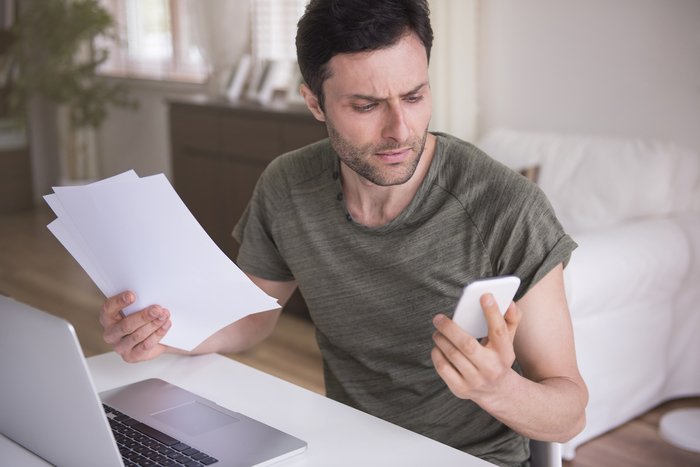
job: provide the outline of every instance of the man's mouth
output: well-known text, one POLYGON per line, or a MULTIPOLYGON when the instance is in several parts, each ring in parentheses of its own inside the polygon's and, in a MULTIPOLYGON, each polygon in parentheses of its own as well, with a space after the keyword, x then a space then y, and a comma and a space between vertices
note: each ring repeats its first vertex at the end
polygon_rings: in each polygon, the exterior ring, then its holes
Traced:
POLYGON ((378 157, 384 162, 390 164, 398 163, 402 162, 407 159, 411 152, 411 148, 405 148, 400 150, 386 151, 374 154, 378 157))

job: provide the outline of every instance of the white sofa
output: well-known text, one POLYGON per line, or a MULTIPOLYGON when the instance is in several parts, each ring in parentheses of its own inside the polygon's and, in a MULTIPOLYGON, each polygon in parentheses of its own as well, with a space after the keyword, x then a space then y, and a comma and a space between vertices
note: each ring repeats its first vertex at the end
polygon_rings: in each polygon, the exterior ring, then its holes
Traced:
POLYGON ((498 129, 488 133, 477 145, 492 157, 517 170, 539 167, 537 183, 547 195, 565 229, 579 245, 565 271, 565 285, 574 328, 578 365, 590 392, 586 429, 561 449, 564 459, 573 459, 577 446, 632 419, 668 399, 700 395, 700 157, 690 150, 668 143, 498 129))

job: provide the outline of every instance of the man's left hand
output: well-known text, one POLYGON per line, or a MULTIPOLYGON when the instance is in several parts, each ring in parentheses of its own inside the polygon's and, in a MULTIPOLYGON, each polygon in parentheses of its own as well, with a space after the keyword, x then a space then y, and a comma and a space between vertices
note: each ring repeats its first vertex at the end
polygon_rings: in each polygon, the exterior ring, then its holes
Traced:
POLYGON ((479 341, 462 329, 450 319, 440 313, 432 320, 437 329, 433 336, 436 346, 432 351, 432 359, 438 373, 457 397, 478 401, 479 396, 495 395, 505 384, 515 358, 513 343, 517 327, 523 314, 515 303, 512 301, 506 313, 502 316, 492 295, 486 293, 481 299, 481 304, 488 326, 488 336, 479 341))

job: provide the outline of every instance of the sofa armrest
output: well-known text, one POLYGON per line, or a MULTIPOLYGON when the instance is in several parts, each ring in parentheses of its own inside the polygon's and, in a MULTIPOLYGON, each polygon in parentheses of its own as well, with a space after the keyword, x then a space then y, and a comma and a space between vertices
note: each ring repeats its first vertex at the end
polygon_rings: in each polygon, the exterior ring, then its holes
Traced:
POLYGON ((573 320, 580 319, 606 310, 620 308, 632 300, 644 300, 660 296, 672 297, 679 289, 691 265, 691 245, 686 233, 676 220, 671 218, 639 221, 607 229, 572 235, 579 246, 572 254, 571 260, 564 274, 567 297, 573 320))

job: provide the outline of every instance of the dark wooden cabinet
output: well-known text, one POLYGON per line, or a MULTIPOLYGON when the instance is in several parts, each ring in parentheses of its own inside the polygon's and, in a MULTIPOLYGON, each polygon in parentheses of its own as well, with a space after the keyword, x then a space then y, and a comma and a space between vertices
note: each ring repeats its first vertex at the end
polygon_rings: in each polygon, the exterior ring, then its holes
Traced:
MULTIPOLYGON (((308 109, 299 107, 265 107, 249 103, 236 104, 196 98, 169 100, 169 112, 174 184, 176 190, 195 217, 218 246, 235 262, 240 245, 231 237, 231 232, 243 213, 251 197, 257 181, 265 168, 275 157, 327 137, 325 124, 316 120, 308 109)), ((297 293, 287 308, 302 307, 297 293)))
POLYGON ((0 213, 8 213, 23 210, 27 210, 33 208, 32 177, 30 155, 27 147, 23 148, 0 149, 0 213))
MULTIPOLYGON (((3 79, 0 85, 0 214, 31 209, 33 205, 33 195, 31 158, 24 131, 16 130, 14 120, 8 120, 8 101, 10 89, 9 84, 11 80, 3 79)), ((4 0, 0 6, 4 16, 0 24, 0 63, 5 64, 7 52, 17 37, 9 28, 16 22, 19 0, 4 0)))
POLYGON ((175 189, 196 218, 215 242, 234 261, 238 251, 238 244, 231 236, 231 232, 247 206, 257 181, 263 170, 275 157, 327 137, 325 124, 316 120, 308 110, 300 107, 288 108, 267 108, 253 104, 235 104, 194 98, 189 100, 169 100, 171 140, 174 182, 175 189))

